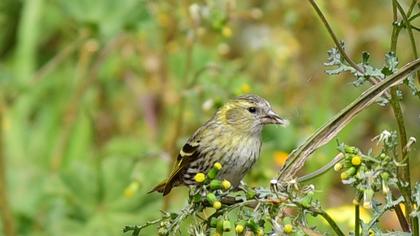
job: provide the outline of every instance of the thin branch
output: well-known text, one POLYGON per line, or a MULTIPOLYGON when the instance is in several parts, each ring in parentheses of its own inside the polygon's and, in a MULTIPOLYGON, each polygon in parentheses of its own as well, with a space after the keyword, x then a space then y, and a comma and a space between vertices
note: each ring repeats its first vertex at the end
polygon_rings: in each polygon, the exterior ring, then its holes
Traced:
POLYGON ((362 94, 360 96, 324 125, 320 128, 301 145, 290 154, 284 166, 280 171, 278 178, 279 181, 284 183, 293 179, 298 170, 300 170, 308 157, 316 150, 330 141, 339 132, 360 112, 371 104, 385 91, 391 87, 402 82, 409 74, 420 69, 420 59, 418 59, 409 63, 403 67, 396 73, 377 84, 371 87, 362 94))
MULTIPOLYGON (((403 19, 408 32, 411 45, 414 58, 415 59, 419 58, 418 57, 417 49, 416 44, 413 33, 411 25, 409 20, 407 16, 404 11, 404 10, 400 4, 397 0, 393 0, 393 4, 394 2, 401 15, 403 19)), ((418 80, 420 84, 420 74, 417 74, 418 80)))
POLYGON ((325 173, 326 172, 336 164, 345 158, 345 156, 343 153, 339 153, 328 163, 322 167, 313 172, 306 175, 298 178, 297 181, 298 182, 304 182, 319 176, 325 173))
POLYGON ((300 207, 318 215, 321 215, 328 223, 334 231, 337 234, 335 235, 344 236, 345 234, 343 232, 336 223, 327 212, 321 209, 312 207, 307 207, 298 202, 292 202, 294 203, 300 207))
MULTIPOLYGON (((337 37, 332 29, 332 28, 324 15, 317 4, 314 0, 308 0, 313 7, 316 12, 324 25, 335 44, 337 49, 348 64, 359 72, 363 74, 364 74, 364 70, 361 68, 348 56, 337 37)), ((374 76, 369 76, 368 80, 371 84, 375 84, 379 82, 381 78, 372 77, 374 76)))
MULTIPOLYGON (((400 187, 401 193, 405 200, 405 204, 407 212, 411 212, 412 208, 411 190, 410 171, 409 160, 405 158, 407 152, 403 149, 407 144, 407 136, 406 132, 404 119, 403 114, 397 93, 397 88, 391 88, 391 98, 390 102, 393 109, 394 114, 397 124, 399 135, 400 145, 400 155, 396 157, 398 162, 404 162, 405 165, 401 167, 398 167, 397 172, 398 178, 403 181, 408 183, 408 185, 404 187, 400 187)), ((397 43, 399 34, 399 27, 395 25, 393 27, 393 33, 391 39, 391 46, 390 51, 396 52, 397 43)), ((403 12, 401 7, 397 1, 393 0, 392 3, 393 17, 393 21, 397 22, 398 18, 397 13, 397 9, 400 8, 399 11, 403 12)), ((406 217, 407 222, 411 222, 412 224, 409 214, 407 214, 406 217)), ((400 221, 401 226, 404 223, 400 221)), ((410 24, 407 20, 406 23, 410 24)))
MULTIPOLYGON (((410 5, 409 10, 407 12, 407 16, 410 17, 412 13, 412 11, 413 11, 415 7, 417 2, 419 1, 417 0, 412 0, 411 4, 410 5)), ((417 15, 420 13, 416 14, 417 15)))

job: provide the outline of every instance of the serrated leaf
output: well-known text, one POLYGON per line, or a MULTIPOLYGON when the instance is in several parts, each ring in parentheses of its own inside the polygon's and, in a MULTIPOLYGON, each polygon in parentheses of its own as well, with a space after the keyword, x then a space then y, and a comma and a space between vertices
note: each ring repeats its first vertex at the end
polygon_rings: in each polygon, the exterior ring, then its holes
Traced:
POLYGON ((385 65, 382 69, 381 72, 386 76, 393 74, 396 70, 399 62, 398 63, 398 59, 396 56, 394 52, 390 52, 386 54, 385 55, 385 65))

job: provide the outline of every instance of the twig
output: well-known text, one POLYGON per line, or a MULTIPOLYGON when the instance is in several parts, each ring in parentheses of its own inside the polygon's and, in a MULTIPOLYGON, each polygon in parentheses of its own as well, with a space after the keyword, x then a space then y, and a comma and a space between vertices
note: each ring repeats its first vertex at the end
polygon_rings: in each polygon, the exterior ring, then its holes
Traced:
MULTIPOLYGON (((416 44, 413 33, 411 24, 407 16, 404 11, 404 10, 400 4, 397 0, 393 0, 393 2, 399 11, 403 19, 407 29, 411 45, 414 58, 415 59, 419 58, 418 57, 417 49, 416 44)), ((418 81, 420 84, 420 73, 417 74, 418 81)))
POLYGON ((319 176, 323 174, 343 159, 345 158, 345 157, 343 153, 339 153, 328 163, 322 167, 315 171, 311 173, 304 176, 298 178, 297 181, 298 182, 304 182, 319 176))
MULTIPOLYGON (((320 18, 322 22, 326 28, 334 43, 339 51, 341 55, 348 64, 362 74, 364 74, 364 70, 357 65, 346 53, 343 48, 340 42, 332 29, 332 28, 324 15, 314 0, 308 0, 320 18)), ((375 84, 379 82, 380 78, 370 76, 367 78, 371 84, 375 84)))
MULTIPOLYGON (((405 199, 405 203, 407 212, 411 212, 412 208, 411 192, 410 169, 409 164, 409 160, 405 158, 407 152, 403 149, 407 144, 407 136, 404 121, 403 114, 400 103, 399 104, 397 93, 397 88, 391 88, 391 98, 390 102, 393 109, 395 119, 396 119, 398 129, 400 144, 399 142, 400 150, 400 155, 396 157, 398 162, 402 162, 406 165, 397 168, 397 172, 398 178, 403 181, 408 183, 408 185, 400 188, 401 193, 405 199)), ((393 33, 391 39, 391 46, 390 50, 396 53, 397 41, 398 43, 399 30, 395 24, 393 27, 393 33)), ((392 4, 393 14, 393 21, 395 22, 398 20, 397 15, 397 9, 399 4, 397 1, 393 0, 392 4)), ((406 216, 407 222, 413 223, 408 213, 406 216)))
POLYGON ((302 208, 310 212, 315 214, 320 215, 325 219, 334 231, 337 234, 335 235, 344 236, 345 234, 343 232, 336 223, 327 212, 323 210, 318 208, 310 207, 305 206, 298 202, 296 202, 294 201, 293 203, 302 208))

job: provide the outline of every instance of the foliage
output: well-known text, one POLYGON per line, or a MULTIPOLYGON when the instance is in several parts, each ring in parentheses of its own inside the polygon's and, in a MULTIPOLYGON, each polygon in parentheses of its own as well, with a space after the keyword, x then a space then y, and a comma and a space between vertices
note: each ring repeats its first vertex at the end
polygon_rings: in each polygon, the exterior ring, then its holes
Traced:
MULTIPOLYGON (((280 131, 272 126, 264 130, 262 156, 246 179, 249 188, 237 193, 230 189, 229 194, 244 195, 258 186, 254 191, 277 198, 269 188, 269 182, 283 165, 285 157, 319 126, 360 93, 360 89, 350 89, 345 80, 323 80, 322 60, 331 44, 321 25, 310 12, 310 5, 297 1, 234 1, 230 0, 180 1, 145 0, 99 1, 49 1, 37 0, 25 1, 3 0, 0 4, 0 143, 0 235, 120 235, 122 226, 148 222, 160 217, 160 208, 170 213, 163 218, 179 216, 181 205, 188 204, 184 189, 174 190, 169 200, 146 194, 167 172, 179 147, 194 130, 209 118, 221 103, 230 97, 245 93, 256 93, 268 99, 276 110, 293 122, 289 128, 280 131)), ((370 51, 372 59, 363 64, 382 71, 381 60, 374 60, 395 51, 400 67, 415 58, 407 49, 412 43, 405 33, 410 27, 416 36, 417 5, 413 9, 410 1, 400 1, 412 25, 399 18, 391 25, 401 32, 398 51, 383 49, 389 42, 391 15, 389 5, 380 0, 367 1, 320 1, 322 7, 346 39, 346 49, 350 56, 360 54, 362 50, 370 51)), ((387 107, 372 106, 349 124, 339 135, 339 139, 356 146, 366 155, 370 138, 382 130, 397 130, 393 125, 393 113, 384 111, 387 107)), ((339 205, 350 205, 351 196, 331 171, 311 181, 317 191, 312 190, 314 202, 318 202, 325 212, 339 205)), ((408 136, 419 137, 417 114, 418 100, 408 92, 406 86, 399 86, 408 136)), ((305 164, 305 172, 317 171, 337 152, 334 144, 329 144, 314 154, 312 159, 305 164)), ((300 221, 293 215, 287 220, 269 221, 265 232, 287 230, 298 233, 300 221)), ((320 232, 333 232, 324 222, 307 216, 308 225, 317 227, 320 232)), ((417 79, 414 74, 405 81, 412 93, 419 96, 417 79)), ((411 167, 419 164, 419 150, 413 147, 409 153, 411 167)), ((355 229, 346 222, 338 222, 338 217, 331 215, 344 233, 355 229)), ((393 220, 378 225, 385 230, 399 230, 393 220)), ((202 228, 188 229, 188 220, 180 227, 181 232, 196 231, 201 232, 202 228)), ((142 230, 145 235, 156 235, 156 230, 152 226, 142 230)), ((305 189, 303 182, 294 193, 297 197, 305 189)), ((417 186, 414 206, 419 206, 417 186)), ((349 78, 349 74, 338 74, 337 78, 349 78)), ((411 172, 413 179, 418 179, 419 173, 411 172)), ((231 223, 231 229, 236 228, 235 219, 231 223)), ((416 207, 411 215, 419 215, 416 207)), ((289 200, 293 209, 297 204, 289 200)), ((235 209, 230 216, 240 211, 235 209)))

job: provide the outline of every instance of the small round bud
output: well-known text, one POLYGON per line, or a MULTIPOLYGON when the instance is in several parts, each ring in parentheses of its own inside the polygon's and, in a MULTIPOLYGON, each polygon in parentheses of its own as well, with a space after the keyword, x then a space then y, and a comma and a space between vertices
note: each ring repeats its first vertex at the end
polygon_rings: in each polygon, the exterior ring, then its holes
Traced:
POLYGON ((218 220, 218 219, 213 217, 212 219, 211 217, 210 226, 212 228, 216 228, 218 220))
POLYGON ((213 208, 217 209, 216 210, 221 208, 222 207, 222 203, 221 202, 216 200, 216 201, 213 202, 213 208))
POLYGON ((214 165, 214 168, 218 170, 220 170, 222 168, 222 164, 220 162, 216 162, 214 165))
POLYGON ((214 193, 208 193, 206 197, 210 204, 213 204, 216 200, 217 202, 217 198, 214 193))
POLYGON ((283 229, 284 233, 288 234, 293 232, 293 226, 291 224, 288 224, 284 225, 283 229))
POLYGON ((389 178, 389 173, 388 172, 385 172, 381 173, 381 178, 385 181, 387 181, 389 178))
POLYGON ((338 172, 339 171, 343 168, 343 164, 339 162, 334 165, 334 170, 338 172))
POLYGON ((238 224, 237 226, 236 224, 235 231, 238 235, 239 234, 243 232, 244 230, 244 226, 242 224, 238 224))
POLYGON ((230 221, 226 220, 224 220, 223 223, 223 231, 225 232, 229 232, 231 229, 231 225, 230 221))
POLYGON ((198 183, 201 183, 205 181, 206 177, 203 173, 200 172, 198 173, 194 176, 194 180, 198 183))
POLYGON ((254 190, 250 189, 246 191, 246 198, 248 199, 252 199, 256 196, 256 192, 254 190))
POLYGON ((344 148, 344 150, 346 153, 353 154, 357 154, 357 148, 352 146, 347 146, 347 144, 344 148))
POLYGON ((222 233, 224 230, 223 231, 224 220, 220 219, 217 220, 216 228, 216 232, 220 233, 221 235, 222 233))
POLYGON ((343 172, 342 172, 340 176, 342 180, 346 180, 348 179, 356 173, 356 168, 354 167, 350 167, 350 168, 343 172))
POLYGON ((217 190, 222 188, 222 182, 219 180, 214 179, 210 182, 209 186, 211 190, 217 190))
POLYGON ((264 235, 264 231, 262 227, 259 227, 256 231, 256 235, 259 236, 263 236, 264 235))
POLYGON ((231 188, 231 184, 230 181, 226 180, 223 180, 222 182, 222 186, 224 190, 227 190, 231 188))
POLYGON ((351 161, 352 165, 357 166, 359 166, 361 164, 362 160, 362 158, 358 155, 356 155, 352 157, 351 161))
POLYGON ((350 177, 347 172, 343 172, 340 174, 340 178, 343 180, 346 180, 350 177))

